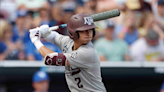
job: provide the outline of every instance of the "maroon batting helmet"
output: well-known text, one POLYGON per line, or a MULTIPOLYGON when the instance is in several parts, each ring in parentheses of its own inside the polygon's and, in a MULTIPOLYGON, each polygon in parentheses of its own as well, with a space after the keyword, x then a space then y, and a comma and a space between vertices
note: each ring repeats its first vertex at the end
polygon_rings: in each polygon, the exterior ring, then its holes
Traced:
MULTIPOLYGON (((94 21, 93 20, 89 15, 85 14, 75 14, 77 15, 73 15, 69 20, 67 24, 68 35, 69 35, 71 39, 75 40, 78 39, 79 35, 78 37, 78 31, 84 31, 85 30, 94 29, 97 27, 94 25, 94 21)), ((95 34, 95 31, 93 30, 93 38, 95 34)))

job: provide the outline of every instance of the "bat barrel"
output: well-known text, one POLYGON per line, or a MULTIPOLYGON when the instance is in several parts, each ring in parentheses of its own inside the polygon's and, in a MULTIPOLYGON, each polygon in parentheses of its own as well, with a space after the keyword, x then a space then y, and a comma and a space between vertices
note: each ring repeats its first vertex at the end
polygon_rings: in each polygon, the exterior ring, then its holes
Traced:
POLYGON ((98 21, 103 20, 110 18, 115 17, 120 15, 120 13, 119 9, 116 9, 112 10, 100 13, 92 15, 90 16, 92 17, 94 21, 98 21))

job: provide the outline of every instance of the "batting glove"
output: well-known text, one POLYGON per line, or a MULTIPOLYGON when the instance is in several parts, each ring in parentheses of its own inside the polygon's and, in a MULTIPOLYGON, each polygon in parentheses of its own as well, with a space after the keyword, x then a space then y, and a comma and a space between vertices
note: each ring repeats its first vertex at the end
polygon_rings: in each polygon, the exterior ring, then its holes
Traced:
POLYGON ((33 44, 34 43, 37 41, 40 41, 41 33, 40 32, 40 28, 38 26, 37 28, 31 29, 29 30, 30 34, 30 38, 33 44))
POLYGON ((41 27, 40 25, 41 37, 43 38, 47 37, 50 33, 51 35, 51 30, 50 32, 49 27, 48 25, 42 25, 41 27))

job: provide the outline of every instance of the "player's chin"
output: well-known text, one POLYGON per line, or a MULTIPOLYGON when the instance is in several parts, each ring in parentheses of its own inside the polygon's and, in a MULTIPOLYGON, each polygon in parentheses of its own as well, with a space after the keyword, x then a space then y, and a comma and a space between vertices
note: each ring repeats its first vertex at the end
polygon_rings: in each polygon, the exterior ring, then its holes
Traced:
POLYGON ((89 43, 92 39, 88 39, 88 40, 83 41, 83 45, 85 45, 89 43))

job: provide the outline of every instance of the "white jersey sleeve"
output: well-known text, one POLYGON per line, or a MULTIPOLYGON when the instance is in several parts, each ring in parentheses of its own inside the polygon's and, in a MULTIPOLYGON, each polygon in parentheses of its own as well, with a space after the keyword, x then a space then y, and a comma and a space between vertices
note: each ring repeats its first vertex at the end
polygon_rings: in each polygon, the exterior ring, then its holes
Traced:
POLYGON ((51 34, 50 34, 42 39, 46 40, 44 41, 50 42, 54 44, 54 40, 56 36, 56 35, 60 34, 55 31, 52 31, 51 34))
POLYGON ((65 36, 60 34, 55 31, 52 31, 54 32, 50 32, 52 33, 45 38, 43 39, 45 40, 52 43, 56 45, 62 50, 65 43, 73 39, 69 39, 71 38, 69 36, 65 36))
POLYGON ((69 41, 71 40, 69 36, 66 36, 59 34, 58 33, 54 39, 54 44, 58 46, 61 50, 63 49, 64 45, 65 44, 69 41))

